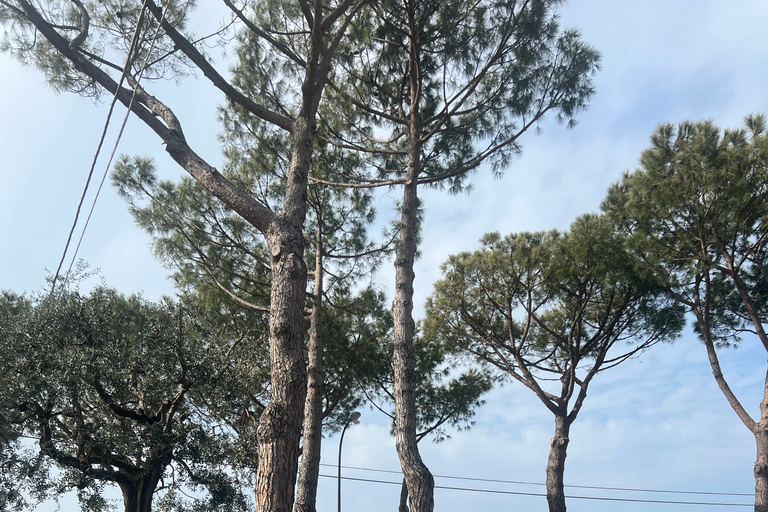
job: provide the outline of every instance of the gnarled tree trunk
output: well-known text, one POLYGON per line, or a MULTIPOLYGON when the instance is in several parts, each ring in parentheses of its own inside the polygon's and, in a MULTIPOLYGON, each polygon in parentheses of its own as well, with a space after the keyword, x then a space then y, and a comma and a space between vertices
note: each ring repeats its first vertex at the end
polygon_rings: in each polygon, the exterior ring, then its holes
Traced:
POLYGON ((151 512, 152 508, 152 502, 155 491, 162 475, 166 465, 158 462, 147 472, 138 471, 134 474, 129 474, 124 471, 120 471, 122 478, 118 482, 124 501, 124 512, 151 512))

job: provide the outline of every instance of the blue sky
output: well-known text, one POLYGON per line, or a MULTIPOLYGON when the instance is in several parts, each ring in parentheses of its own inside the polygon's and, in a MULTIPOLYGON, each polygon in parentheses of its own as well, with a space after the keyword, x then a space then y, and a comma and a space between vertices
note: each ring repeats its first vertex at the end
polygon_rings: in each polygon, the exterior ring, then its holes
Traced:
MULTIPOLYGON (((573 130, 545 121, 543 134, 523 137, 523 153, 498 181, 482 171, 475 175, 472 194, 455 196, 432 190, 424 194, 426 214, 422 255, 417 267, 417 305, 423 303, 448 254, 475 249, 482 233, 493 231, 504 233, 567 227, 578 214, 597 210, 606 190, 625 170, 633 169, 654 128, 661 122, 712 119, 722 127, 738 127, 748 113, 768 111, 768 53, 765 49, 768 3, 763 1, 649 0, 641 2, 586 0, 569 2, 562 10, 562 26, 575 27, 603 54, 603 68, 596 79, 596 96, 573 130)), ((754 439, 732 412, 714 384, 702 347, 689 332, 674 344, 660 346, 595 380, 583 411, 573 428, 566 467, 566 484, 749 493, 753 488, 754 439)), ((108 105, 54 92, 42 86, 42 75, 0 54, 0 145, 0 288, 34 292, 44 284, 46 270, 57 266, 108 105)), ((511 383, 488 394, 486 406, 479 410, 474 428, 438 445, 423 442, 424 459, 435 474, 543 482, 552 417, 529 391, 511 383)), ((107 185, 103 192, 79 255, 100 271, 108 284, 126 292, 143 292, 149 299, 173 293, 164 268, 152 256, 148 237, 135 227, 124 204, 107 185)), ((221 163, 215 107, 222 98, 202 79, 189 78, 178 87, 171 83, 158 84, 160 96, 172 94, 171 106, 179 112, 189 139, 210 162, 221 163)), ((345 464, 389 470, 399 469, 387 421, 375 412, 364 409, 360 424, 350 428, 345 438, 345 464)), ((750 411, 756 414, 766 370, 766 354, 753 340, 745 339, 740 348, 723 353, 725 374, 750 411)), ((438 512, 489 509, 546 510, 545 499, 438 490, 435 498, 438 512)), ((344 482, 344 510, 391 511, 397 506, 399 487, 372 483, 344 482)), ((164 177, 182 175, 150 131, 133 119, 118 152, 154 156, 164 177)), ((702 509, 694 506, 637 504, 570 500, 570 511, 662 511, 702 509)), ((714 497, 639 494, 573 490, 572 494, 714 502, 714 497)), ((317 510, 332 510, 336 505, 335 480, 323 478, 317 510)), ((323 463, 335 464, 338 438, 326 439, 323 463)), ((348 476, 398 481, 397 475, 347 471, 348 476)), ((381 216, 391 215, 394 196, 383 195, 378 203, 381 216)), ((488 485, 492 489, 542 493, 541 487, 488 485)), ((439 486, 482 487, 482 483, 436 479, 439 486)), ((394 280, 386 266, 377 279, 384 289, 394 280)), ((745 507, 711 507, 715 510, 741 510, 745 507)), ((203 14, 207 22, 215 24, 217 17, 203 14)), ((745 497, 726 500, 751 502, 745 497)))

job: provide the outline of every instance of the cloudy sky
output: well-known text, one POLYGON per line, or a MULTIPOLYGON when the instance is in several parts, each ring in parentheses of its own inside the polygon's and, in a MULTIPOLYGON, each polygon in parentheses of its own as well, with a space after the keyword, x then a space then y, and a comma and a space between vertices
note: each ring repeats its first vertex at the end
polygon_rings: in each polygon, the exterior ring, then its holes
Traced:
MULTIPOLYGON (((768 3, 763 1, 651 0, 624 3, 613 0, 574 0, 562 9, 562 26, 575 27, 603 54, 603 68, 596 79, 597 94, 573 130, 545 121, 543 133, 523 137, 524 152, 500 181, 478 172, 471 195, 454 196, 432 191, 425 194, 426 218, 422 256, 417 269, 417 304, 423 303, 448 254, 476 248, 479 237, 487 231, 513 232, 567 227, 577 215, 596 210, 608 186, 633 167, 658 123, 711 119, 722 127, 738 127, 748 113, 768 111, 768 57, 764 35, 768 20, 768 3)), ((702 346, 688 333, 674 344, 663 345, 597 378, 572 432, 566 469, 566 485, 698 491, 750 494, 753 488, 754 441, 715 387, 702 346)), ((106 112, 106 105, 45 89, 40 74, 0 54, 0 234, 0 287, 20 292, 38 290, 57 266, 106 112)), ((438 445, 423 442, 424 459, 436 475, 542 483, 553 423, 549 412, 525 389, 511 383, 487 395, 487 404, 478 411, 474 428, 438 445)), ((79 255, 102 273, 106 282, 124 292, 143 292, 148 299, 174 293, 163 267, 152 257, 148 237, 135 227, 124 204, 106 184, 79 255)), ((217 139, 216 106, 222 99, 202 78, 161 86, 181 115, 188 137, 210 162, 222 162, 217 139)), ((352 426, 345 437, 344 465, 392 471, 399 467, 386 419, 365 409, 359 425, 352 426)), ((739 348, 723 354, 726 375, 750 412, 756 415, 765 373, 766 353, 749 338, 739 348)), ((546 510, 544 497, 437 489, 436 510, 446 512, 473 510, 546 510)), ((397 507, 399 486, 347 480, 344 484, 344 510, 391 511, 397 507)), ((132 120, 118 152, 154 156, 165 178, 181 175, 151 132, 132 120)), ((577 488, 566 488, 567 495, 641 500, 750 503, 750 497, 630 492, 577 488)), ((737 506, 711 507, 570 499, 570 511, 746 510, 737 506)), ((439 478, 437 486, 542 494, 543 486, 439 478)), ((318 508, 321 512, 336 507, 336 481, 322 478, 318 508)), ((349 469, 344 474, 355 478, 398 482, 397 474, 349 469)), ((326 439, 323 463, 336 464, 338 437, 326 439)), ((393 197, 385 196, 378 202, 382 216, 391 215, 393 197)), ((378 278, 384 288, 394 279, 386 268, 378 278)), ((323 474, 335 475, 335 468, 323 467, 323 474)))

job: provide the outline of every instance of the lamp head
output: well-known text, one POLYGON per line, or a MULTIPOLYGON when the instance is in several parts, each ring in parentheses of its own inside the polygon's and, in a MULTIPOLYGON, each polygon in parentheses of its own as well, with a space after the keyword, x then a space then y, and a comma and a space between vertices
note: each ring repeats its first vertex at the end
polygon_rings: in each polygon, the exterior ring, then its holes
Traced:
POLYGON ((355 411, 350 414, 348 422, 354 422, 358 420, 361 416, 361 414, 359 411, 355 411))

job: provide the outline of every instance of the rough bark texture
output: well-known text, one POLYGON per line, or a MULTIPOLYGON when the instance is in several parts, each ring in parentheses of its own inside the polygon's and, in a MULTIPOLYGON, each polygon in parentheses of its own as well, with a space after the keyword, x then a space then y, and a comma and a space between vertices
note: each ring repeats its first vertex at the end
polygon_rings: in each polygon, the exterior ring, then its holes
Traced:
POLYGON ((755 481, 755 512, 768 512, 768 375, 766 375, 763 398, 760 405, 761 421, 755 425, 754 433, 756 440, 756 447, 757 455, 754 469, 755 481))
POLYGON ((410 114, 408 129, 408 156, 400 225, 400 235, 395 248, 395 293, 392 311, 394 323, 394 352, 393 357, 396 446, 410 501, 410 507, 413 512, 432 512, 434 508, 434 478, 422 460, 418 449, 417 426, 415 403, 415 381, 413 351, 413 341, 415 330, 413 315, 414 277, 414 265, 416 250, 416 234, 418 218, 418 179, 421 168, 421 152, 422 148, 419 104, 420 100, 420 44, 414 18, 415 11, 411 5, 409 11, 410 33, 409 50, 410 114))
POLYGON ((322 327, 321 323, 323 286, 322 247, 319 241, 321 236, 319 223, 317 237, 314 296, 309 337, 307 348, 308 355, 307 378, 307 394, 305 404, 305 411, 302 456, 299 471, 296 501, 294 507, 294 512, 314 512, 316 508, 316 499, 320 464, 322 432, 323 362, 322 327))
POLYGON ((392 312, 394 321, 394 394, 396 422, 396 446, 408 491, 411 509, 415 512, 432 512, 434 505, 434 481, 430 472, 422 460, 418 448, 416 412, 415 407, 415 380, 413 356, 413 341, 415 330, 415 323, 412 316, 413 302, 414 263, 416 250, 416 237, 418 204, 417 183, 421 149, 419 144, 417 126, 412 126, 409 144, 411 152, 407 172, 407 182, 404 187, 399 240, 396 245, 395 256, 396 285, 392 312))
POLYGON ((307 182, 314 135, 314 114, 311 118, 301 117, 294 123, 294 146, 283 212, 266 233, 271 257, 272 272, 270 326, 271 395, 269 404, 261 415, 257 432, 259 454, 256 481, 257 507, 260 512, 288 512, 292 510, 299 454, 299 442, 306 392, 306 373, 303 351, 304 327, 304 305, 307 269, 303 259, 304 243, 302 228, 306 212, 307 182))
POLYGON ((408 501, 408 490, 407 485, 405 480, 403 480, 401 487, 400 500, 399 505, 398 512, 409 512, 408 501))
POLYGON ((118 481, 124 500, 124 508, 125 512, 151 512, 153 496, 159 481, 162 475, 165 465, 161 464, 157 464, 152 469, 145 474, 128 475, 121 471, 124 477, 118 481))
POLYGON ((550 441, 551 446, 546 471, 546 479, 547 499, 550 512, 566 512, 566 507, 564 489, 564 476, 565 462, 569 440, 570 423, 566 417, 556 416, 554 437, 550 441))

